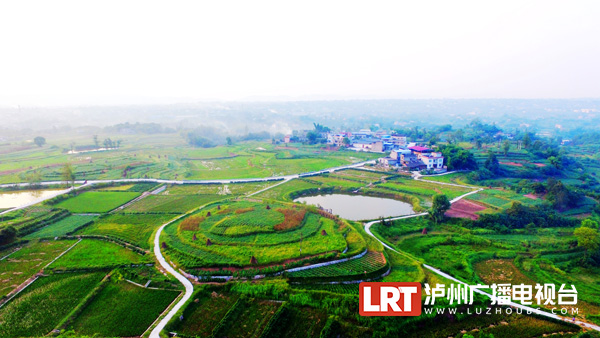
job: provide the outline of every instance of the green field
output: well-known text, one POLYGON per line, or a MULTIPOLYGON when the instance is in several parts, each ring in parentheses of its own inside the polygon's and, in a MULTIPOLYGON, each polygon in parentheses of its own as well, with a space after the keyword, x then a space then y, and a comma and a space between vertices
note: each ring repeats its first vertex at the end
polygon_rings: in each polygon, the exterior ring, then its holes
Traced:
POLYGON ((112 336, 127 337, 140 336, 155 320, 179 294, 179 291, 149 289, 140 287, 125 281, 121 281, 117 283, 113 282, 107 283, 95 298, 83 310, 75 319, 69 328, 74 330, 77 334, 86 335, 112 336))
POLYGON ((92 224, 79 231, 77 234, 86 235, 91 235, 106 236, 125 241, 144 249, 151 249, 150 239, 152 235, 158 227, 174 217, 174 215, 166 214, 136 214, 114 213, 101 218, 97 220, 92 224))
POLYGON ((69 216, 49 225, 44 227, 37 231, 25 237, 26 239, 45 238, 49 238, 58 237, 70 234, 82 227, 92 222, 98 216, 90 215, 71 215, 69 216))
POLYGON ((72 141, 90 144, 92 140, 87 136, 70 135, 62 140, 55 140, 57 147, 5 147, 0 165, 0 183, 23 182, 23 175, 38 170, 41 174, 41 180, 61 180, 61 166, 65 163, 71 163, 78 178, 92 179, 149 178, 178 179, 219 179, 265 177, 315 171, 377 158, 378 154, 348 151, 326 152, 318 145, 313 146, 298 144, 294 144, 292 149, 283 149, 266 142, 245 142, 230 146, 220 146, 213 148, 197 148, 189 146, 183 138, 169 134, 139 135, 118 135, 124 141, 123 146, 117 150, 69 155, 65 153, 72 141), (87 156, 88 160, 80 160, 81 155, 87 156))
POLYGON ((487 189, 466 197, 467 199, 479 202, 491 207, 497 209, 503 210, 509 208, 514 201, 519 202, 524 205, 532 206, 541 204, 544 200, 536 199, 532 199, 523 195, 516 194, 515 192, 509 190, 499 189, 487 189))
POLYGON ((292 278, 316 278, 320 277, 324 278, 331 277, 333 278, 350 276, 359 278, 368 276, 374 272, 380 272, 380 274, 386 273, 385 268, 388 266, 387 261, 383 253, 370 251, 361 258, 355 259, 332 265, 325 266, 317 268, 304 270, 294 272, 287 274, 292 278))
POLYGON ((184 213, 192 210, 204 204, 224 197, 217 195, 151 195, 140 200, 124 209, 124 212, 138 212, 142 213, 146 212, 155 213, 184 213))
POLYGON ((183 313, 184 320, 174 322, 172 329, 182 334, 193 336, 205 337, 210 335, 214 327, 220 322, 222 318, 236 302, 239 296, 234 294, 225 294, 215 292, 211 294, 194 294, 193 300, 185 309, 183 313))
POLYGON ((98 272, 80 274, 76 273, 51 275, 47 277, 41 277, 7 304, 0 309, 0 337, 37 337, 44 336, 52 330, 84 299, 100 281, 106 273, 98 272))
POLYGON ((4 296, 31 277, 36 273, 40 271, 55 258, 75 243, 76 241, 68 240, 54 241, 32 242, 24 246, 13 253, 8 257, 0 261, 0 296, 4 296))
POLYGON ((101 213, 108 212, 126 203, 139 196, 140 194, 136 192, 116 192, 88 191, 68 199, 57 204, 57 207, 66 209, 74 213, 101 213))
POLYGON ((113 267, 125 265, 147 263, 152 261, 151 257, 142 255, 125 248, 117 244, 102 240, 89 239, 85 239, 80 242, 68 252, 50 265, 49 268, 58 270, 88 269, 113 267))
POLYGON ((254 337, 259 337, 261 333, 273 315, 281 305, 282 303, 265 300, 254 299, 239 305, 238 304, 239 310, 225 322, 223 329, 218 332, 225 337, 237 338, 254 337))

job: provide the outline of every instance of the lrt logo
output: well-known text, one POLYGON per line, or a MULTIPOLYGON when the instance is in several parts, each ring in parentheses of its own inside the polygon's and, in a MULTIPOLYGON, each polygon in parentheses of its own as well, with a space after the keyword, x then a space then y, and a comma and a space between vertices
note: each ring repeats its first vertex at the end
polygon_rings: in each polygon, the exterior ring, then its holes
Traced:
POLYGON ((421 284, 417 282, 364 282, 359 284, 359 301, 360 307, 359 312, 361 316, 419 316, 421 313, 421 284))

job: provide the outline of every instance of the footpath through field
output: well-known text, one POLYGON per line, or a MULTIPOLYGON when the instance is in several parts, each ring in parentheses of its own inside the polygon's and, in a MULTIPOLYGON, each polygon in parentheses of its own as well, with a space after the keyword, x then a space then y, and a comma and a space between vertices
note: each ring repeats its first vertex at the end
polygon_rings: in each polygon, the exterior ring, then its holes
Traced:
POLYGON ((187 215, 185 214, 162 225, 157 231, 154 240, 154 253, 160 265, 184 285, 185 289, 185 294, 180 300, 154 328, 150 334, 150 338, 160 338, 160 332, 164 329, 167 324, 191 297, 193 293, 193 286, 190 281, 168 264, 161 252, 160 247, 160 235, 164 227, 187 215))

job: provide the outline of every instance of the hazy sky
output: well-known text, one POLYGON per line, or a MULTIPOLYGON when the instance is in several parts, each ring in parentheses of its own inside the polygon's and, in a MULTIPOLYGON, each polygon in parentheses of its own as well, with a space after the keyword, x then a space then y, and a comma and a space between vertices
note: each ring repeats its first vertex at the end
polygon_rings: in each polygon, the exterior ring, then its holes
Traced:
POLYGON ((447 1, 261 1, 68 1, 19 1, 0 2, 0 105, 60 105, 170 102, 202 100, 352 98, 549 98, 600 97, 600 1, 447 1))

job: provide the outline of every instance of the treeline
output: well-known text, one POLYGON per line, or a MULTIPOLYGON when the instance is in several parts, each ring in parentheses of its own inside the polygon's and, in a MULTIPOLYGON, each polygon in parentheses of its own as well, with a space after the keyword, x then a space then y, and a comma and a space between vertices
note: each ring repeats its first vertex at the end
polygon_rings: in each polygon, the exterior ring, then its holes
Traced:
POLYGON ((466 227, 472 227, 493 229, 499 233, 509 233, 511 230, 518 229, 539 227, 543 228, 558 227, 574 227, 580 225, 580 220, 573 218, 562 216, 549 206, 545 205, 532 207, 525 206, 518 202, 514 202, 504 213, 486 214, 482 215, 477 221, 464 221, 466 227))
POLYGON ((236 136, 227 136, 222 132, 210 127, 199 127, 192 130, 188 130, 182 133, 182 135, 187 142, 192 146, 206 148, 213 147, 224 144, 231 145, 237 142, 250 141, 261 141, 270 140, 274 137, 282 139, 283 135, 271 135, 268 131, 250 132, 245 134, 236 136))

